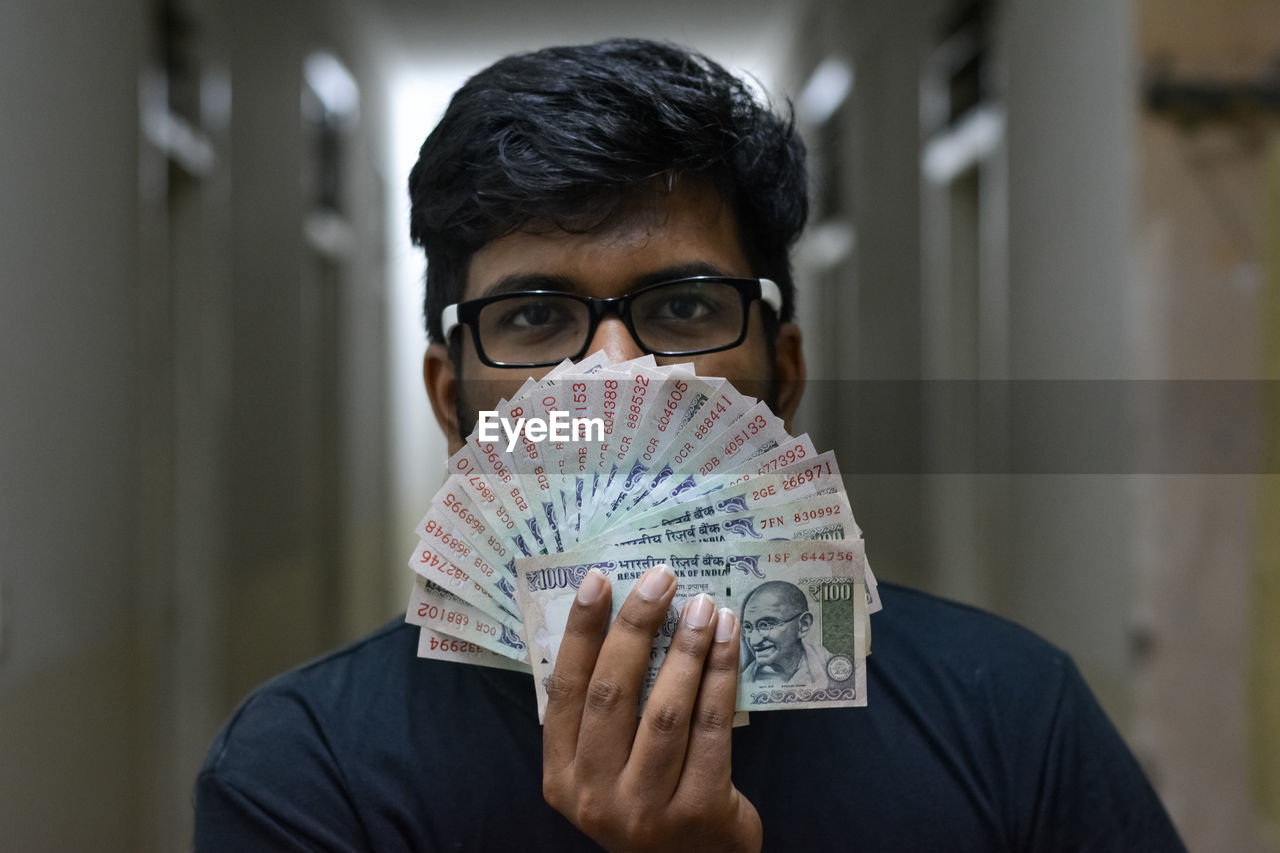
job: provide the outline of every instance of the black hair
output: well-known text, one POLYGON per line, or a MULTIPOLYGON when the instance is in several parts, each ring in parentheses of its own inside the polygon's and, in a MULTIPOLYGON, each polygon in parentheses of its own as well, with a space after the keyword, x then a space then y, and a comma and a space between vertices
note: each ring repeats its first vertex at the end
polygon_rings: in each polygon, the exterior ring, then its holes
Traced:
POLYGON ((734 213, 742 245, 755 275, 773 279, 783 292, 782 321, 791 319, 795 297, 788 253, 803 228, 807 213, 806 154, 791 117, 776 116, 742 81, 705 56, 669 44, 633 39, 616 39, 585 46, 555 47, 504 58, 469 79, 454 95, 440 123, 423 144, 409 178, 411 239, 425 251, 428 264, 424 310, 429 339, 441 341, 440 312, 461 296, 471 256, 489 242, 535 222, 586 233, 607 226, 643 195, 686 178, 709 182, 734 213))

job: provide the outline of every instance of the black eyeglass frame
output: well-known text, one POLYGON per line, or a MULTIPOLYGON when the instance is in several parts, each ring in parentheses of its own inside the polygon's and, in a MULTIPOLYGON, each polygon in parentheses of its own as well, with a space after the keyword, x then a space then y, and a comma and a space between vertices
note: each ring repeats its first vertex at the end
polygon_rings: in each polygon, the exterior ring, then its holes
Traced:
POLYGON ((808 610, 802 610, 792 616, 785 619, 775 620, 766 628, 761 628, 758 623, 762 620, 772 619, 772 617, 762 617, 755 622, 743 621, 740 624, 742 633, 770 633, 782 625, 787 624, 795 620, 809 612, 808 610))
POLYGON ((564 357, 549 361, 527 362, 495 362, 488 357, 480 340, 478 317, 480 311, 489 304, 515 298, 544 295, 566 297, 586 305, 589 311, 590 320, 583 346, 577 353, 565 357, 575 361, 585 356, 601 320, 607 315, 616 315, 624 324, 634 341, 643 353, 661 356, 692 356, 722 351, 738 346, 745 340, 749 323, 750 306, 757 298, 771 307, 777 317, 781 315, 781 290, 771 279, 716 276, 694 276, 655 283, 618 297, 603 298, 559 291, 545 290, 519 291, 494 295, 449 305, 442 310, 441 318, 443 339, 448 341, 454 329, 461 325, 469 326, 477 354, 484 365, 500 368, 534 368, 559 364, 564 357), (739 336, 730 343, 713 347, 693 350, 663 351, 650 348, 641 341, 635 329, 630 313, 631 303, 638 297, 655 289, 676 284, 686 284, 700 282, 721 283, 731 285, 741 297, 742 321, 739 336))

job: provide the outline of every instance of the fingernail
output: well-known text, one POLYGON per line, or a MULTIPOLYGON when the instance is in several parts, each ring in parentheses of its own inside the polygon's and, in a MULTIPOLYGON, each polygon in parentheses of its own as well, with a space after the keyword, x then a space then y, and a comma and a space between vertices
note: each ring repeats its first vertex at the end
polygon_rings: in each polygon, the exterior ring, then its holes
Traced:
POLYGON ((580 584, 577 596, 577 602, 581 605, 589 605, 593 603, 600 597, 605 585, 605 577, 598 569, 589 570, 580 584))
POLYGON ((716 642, 727 642, 732 638, 736 625, 736 618, 732 610, 727 607, 721 607, 718 614, 714 638, 716 642))
POLYGON ((636 590, 643 599, 652 601, 662 597, 669 588, 674 577, 674 572, 665 564, 658 564, 649 570, 641 580, 636 590))
POLYGON ((711 597, 705 593, 700 593, 686 605, 684 617, 686 624, 691 628, 700 629, 708 625, 715 611, 713 602, 711 597))

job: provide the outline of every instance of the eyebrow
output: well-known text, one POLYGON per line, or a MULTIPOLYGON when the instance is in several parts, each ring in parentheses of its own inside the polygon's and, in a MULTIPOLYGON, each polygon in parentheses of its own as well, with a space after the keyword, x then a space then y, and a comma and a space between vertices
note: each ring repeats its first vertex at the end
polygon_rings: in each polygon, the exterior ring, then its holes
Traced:
MULTIPOLYGON (((583 291, 578 282, 569 277, 539 273, 513 273, 497 280, 480 294, 479 298, 513 293, 542 290, 578 293, 583 291)), ((707 262, 697 261, 665 267, 647 273, 637 278, 627 292, 631 292, 653 284, 673 280, 701 276, 727 276, 723 270, 707 262)))

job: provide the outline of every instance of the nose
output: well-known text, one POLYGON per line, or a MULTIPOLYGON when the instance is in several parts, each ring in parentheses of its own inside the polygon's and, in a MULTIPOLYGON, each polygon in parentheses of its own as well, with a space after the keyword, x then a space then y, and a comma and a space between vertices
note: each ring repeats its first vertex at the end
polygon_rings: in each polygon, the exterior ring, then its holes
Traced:
POLYGON ((588 347, 588 354, 602 351, 613 361, 623 361, 639 358, 644 354, 621 319, 615 316, 608 316, 601 320, 588 347))

